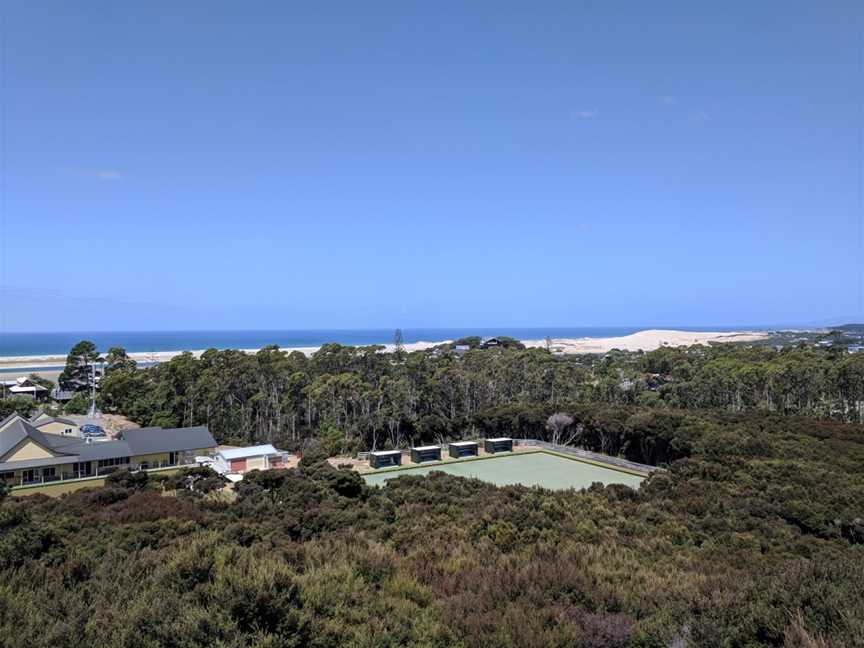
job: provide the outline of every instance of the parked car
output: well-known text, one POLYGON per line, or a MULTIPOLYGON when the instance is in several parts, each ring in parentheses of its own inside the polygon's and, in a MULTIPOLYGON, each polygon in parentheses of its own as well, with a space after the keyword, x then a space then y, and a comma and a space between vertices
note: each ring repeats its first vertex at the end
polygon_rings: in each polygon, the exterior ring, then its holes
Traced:
POLYGON ((106 435, 105 431, 101 426, 90 424, 82 425, 80 429, 84 437, 105 437, 106 435))

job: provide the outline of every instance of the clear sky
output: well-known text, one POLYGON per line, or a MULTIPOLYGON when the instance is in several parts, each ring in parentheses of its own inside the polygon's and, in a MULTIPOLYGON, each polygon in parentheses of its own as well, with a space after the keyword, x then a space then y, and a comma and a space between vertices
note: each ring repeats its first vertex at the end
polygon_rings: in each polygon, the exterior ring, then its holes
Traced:
POLYGON ((222 328, 326 328, 512 325, 677 325, 812 323, 836 318, 864 320, 861 298, 862 130, 864 2, 756 2, 422 2, 54 1, 8 0, 2 4, 2 202, 0 206, 0 331, 222 328))

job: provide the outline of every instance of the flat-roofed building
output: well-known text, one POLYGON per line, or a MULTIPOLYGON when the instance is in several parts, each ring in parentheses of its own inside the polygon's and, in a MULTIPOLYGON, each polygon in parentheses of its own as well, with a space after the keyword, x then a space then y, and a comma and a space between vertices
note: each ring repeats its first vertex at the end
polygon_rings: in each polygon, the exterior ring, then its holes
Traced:
POLYGON ((508 452, 513 450, 513 442, 512 438, 494 438, 490 439, 486 439, 484 445, 485 452, 491 454, 502 452, 508 452))
POLYGON ((414 447, 411 450, 411 459, 413 463, 418 463, 441 460, 441 446, 430 445, 432 446, 414 447))
POLYGON ((478 443, 473 441, 463 441, 459 442, 453 442, 448 445, 449 456, 452 458, 458 458, 474 456, 478 456, 478 443))
POLYGON ((370 467, 377 469, 377 468, 401 465, 402 454, 400 450, 388 450, 384 451, 373 451, 369 453, 369 461, 370 467))
POLYGON ((287 460, 287 453, 277 450, 272 444, 264 444, 255 446, 236 448, 219 448, 214 456, 213 469, 223 474, 241 474, 254 470, 264 470, 285 468, 287 460))

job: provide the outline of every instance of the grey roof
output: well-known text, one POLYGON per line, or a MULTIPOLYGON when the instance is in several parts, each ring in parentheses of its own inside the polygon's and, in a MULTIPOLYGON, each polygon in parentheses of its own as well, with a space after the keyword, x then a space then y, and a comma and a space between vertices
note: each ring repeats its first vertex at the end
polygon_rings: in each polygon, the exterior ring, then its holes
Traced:
POLYGON ((55 434, 41 432, 37 430, 38 434, 42 437, 38 440, 43 446, 47 446, 53 451, 65 454, 71 454, 75 452, 74 446, 78 445, 82 440, 76 436, 63 436, 55 434))
POLYGON ((133 454, 147 454, 215 447, 216 443, 206 426, 195 426, 197 427, 164 429, 158 427, 125 429, 120 432, 119 437, 128 443, 132 450, 133 454))
MULTIPOLYGON (((0 458, 20 443, 23 439, 27 437, 27 431, 20 421, 12 421, 0 434, 0 458)), ((9 417, 2 422, 5 424, 9 421, 9 417)))
POLYGON ((9 423, 17 418, 26 421, 27 419, 18 412, 13 411, 13 412, 3 419, 0 423, 0 431, 9 423))
POLYGON ((33 419, 31 419, 31 423, 33 426, 38 428, 44 425, 52 423, 59 423, 63 424, 70 425, 77 427, 78 425, 75 421, 68 419, 60 417, 50 417, 40 421, 36 421, 33 419))
POLYGON ((0 456, 4 455, 28 437, 41 446, 53 452, 57 452, 61 454, 71 454, 63 449, 72 440, 55 435, 42 433, 23 419, 14 421, 0 433, 0 456))
POLYGON ((78 462, 79 458, 74 456, 64 456, 8 462, 0 462, 0 471, 8 471, 33 468, 47 466, 64 465, 78 462))
MULTIPOLYGON (((130 457, 133 453, 128 443, 114 440, 89 443, 79 438, 63 438, 58 436, 58 440, 67 442, 51 449, 55 452, 61 452, 60 456, 28 460, 7 462, 0 462, 0 470, 23 469, 44 466, 66 464, 121 457, 130 457)), ((41 435, 46 438, 58 435, 41 435)))
POLYGON ((132 451, 129 444, 124 441, 114 440, 108 441, 96 441, 89 443, 84 442, 79 444, 76 449, 82 461, 98 460, 119 457, 129 457, 135 454, 141 454, 132 451))
POLYGON ((206 426, 200 426, 188 428, 164 429, 158 427, 123 430, 120 439, 88 442, 78 437, 63 436, 41 432, 20 416, 20 420, 14 420, 0 434, 0 456, 4 455, 27 438, 59 456, 37 459, 6 462, 0 462, 0 471, 46 466, 113 458, 215 447, 216 443, 206 426))

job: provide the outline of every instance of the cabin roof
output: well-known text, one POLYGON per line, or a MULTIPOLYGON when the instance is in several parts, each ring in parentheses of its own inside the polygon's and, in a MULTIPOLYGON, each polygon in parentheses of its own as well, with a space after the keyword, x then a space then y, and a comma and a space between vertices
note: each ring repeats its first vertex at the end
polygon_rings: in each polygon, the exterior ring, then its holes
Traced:
POLYGON ((238 448, 222 449, 218 453, 221 457, 228 460, 278 454, 278 452, 274 446, 270 444, 263 444, 254 446, 238 448))

